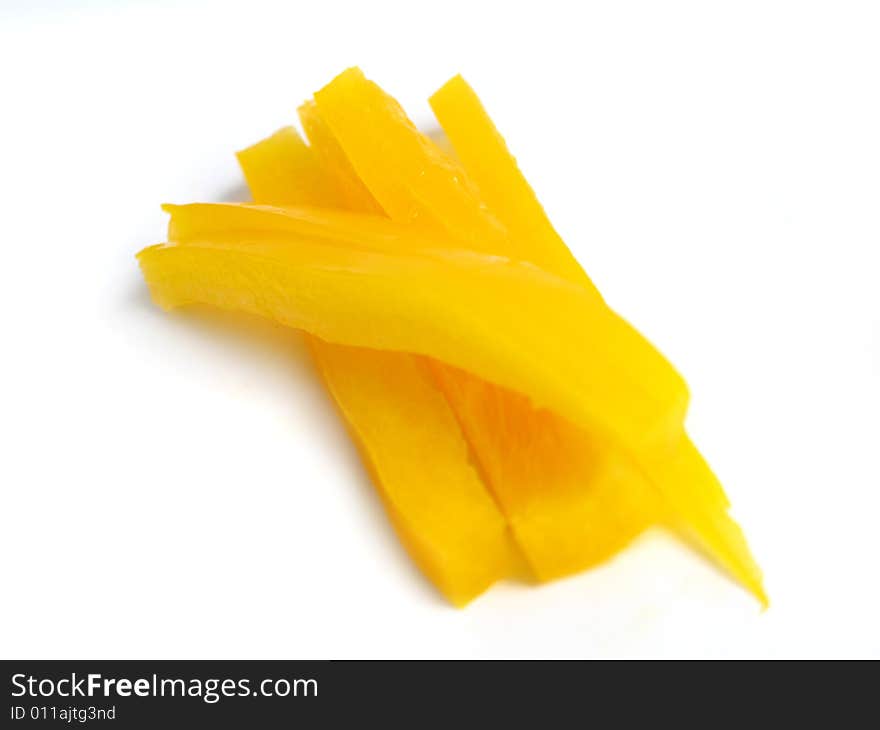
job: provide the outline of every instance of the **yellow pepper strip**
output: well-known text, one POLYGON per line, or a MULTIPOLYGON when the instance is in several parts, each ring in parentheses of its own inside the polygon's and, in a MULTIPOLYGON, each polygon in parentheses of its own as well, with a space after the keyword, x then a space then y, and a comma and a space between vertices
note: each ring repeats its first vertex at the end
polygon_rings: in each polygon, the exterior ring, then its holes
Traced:
POLYGON ((236 153, 255 201, 271 201, 278 205, 309 205, 316 206, 327 205, 333 198, 332 182, 321 169, 297 131, 290 126, 279 130, 266 140, 236 153))
POLYGON ((475 92, 461 76, 456 75, 430 97, 430 104, 465 171, 477 187, 482 198, 512 236, 528 245, 525 256, 547 270, 594 288, 587 275, 553 227, 531 187, 519 169, 503 138, 486 112, 475 92))
POLYGON ((517 560, 506 521, 469 460, 468 447, 446 400, 410 355, 334 345, 310 337, 310 347, 326 385, 344 417, 402 541, 422 570, 453 604, 462 607, 499 579, 509 576, 517 560))
POLYGON ((582 289, 527 264, 458 251, 405 254, 374 252, 306 240, 258 241, 216 235, 205 241, 191 240, 184 246, 153 246, 139 254, 141 266, 158 304, 168 307, 200 302, 264 315, 333 343, 426 355, 528 396, 536 407, 552 410, 583 427, 637 448, 656 449, 672 445, 680 430, 682 404, 652 398, 651 393, 669 392, 650 378, 654 372, 667 373, 660 354, 652 364, 642 351, 638 369, 627 359, 639 337, 582 289))
POLYGON ((310 144, 311 149, 319 162, 322 170, 333 179, 343 205, 338 206, 348 210, 379 215, 383 215, 384 211, 356 174, 342 149, 321 116, 314 101, 309 101, 299 107, 298 114, 302 125, 310 144))
POLYGON ((645 456, 641 465, 644 471, 661 490, 672 512, 683 523, 677 526, 685 534, 695 539, 703 547, 707 554, 725 568, 767 608, 770 601, 763 586, 763 573, 752 555, 743 531, 728 513, 729 503, 720 483, 690 439, 684 434, 673 451, 661 457, 657 454, 645 456))
MULTIPOLYGON (((469 460, 467 446, 447 402, 410 355, 335 345, 307 336, 307 343, 324 382, 347 423, 398 534, 420 568, 454 605, 465 605, 494 582, 510 573, 515 551, 505 521, 469 460)), ((331 190, 322 177, 330 172, 329 167, 314 165, 314 150, 305 146, 294 130, 265 139, 238 157, 257 201, 332 204, 342 196, 336 184, 331 190)), ((170 206, 169 240, 183 242, 196 233, 222 233, 242 226, 257 230, 266 216, 249 216, 247 207, 196 205, 177 209, 170 206), (217 215, 218 209, 232 215, 217 215)), ((319 214, 300 233, 317 233, 324 229, 319 214)))
MULTIPOLYGON (((544 326, 551 333, 557 325, 571 331, 571 339, 548 342, 548 334, 542 346, 555 349, 559 377, 572 373, 571 383, 558 382, 559 393, 582 386, 592 399, 591 418, 581 413, 579 423, 592 423, 628 439, 626 443, 639 444, 663 437, 665 425, 682 422, 687 392, 677 372, 626 322, 605 306, 597 307, 590 292, 526 263, 457 250, 439 250, 437 235, 368 215, 298 208, 278 209, 237 204, 199 204, 165 207, 173 213, 170 229, 177 242, 187 241, 186 232, 207 245, 209 239, 234 246, 236 240, 254 247, 260 242, 277 244, 282 251, 286 242, 292 255, 301 247, 300 241, 319 244, 342 249, 332 255, 386 253, 397 266, 408 260, 424 269, 428 259, 437 259, 453 287, 456 271, 482 285, 481 276, 487 275, 504 287, 515 287, 514 281, 527 281, 528 293, 509 289, 510 299, 492 303, 493 310, 506 322, 505 329, 516 330, 519 320, 532 322, 534 336, 541 338, 541 315, 548 319, 544 326), (570 302, 578 311, 556 312, 548 301, 535 301, 530 311, 522 311, 536 287, 552 299, 570 302), (205 230, 198 228, 195 218, 212 221, 205 230), (517 302, 516 317, 511 317, 509 302, 517 302)), ((501 374, 488 380, 524 392, 529 392, 501 374)), ((446 290, 450 310, 460 306, 452 296, 458 288, 446 290)), ((440 359, 476 372, 480 372, 454 360, 440 359)), ((463 298, 478 296, 475 292, 459 292, 463 298)), ((530 353, 518 353, 520 358, 530 358, 530 353)), ((538 406, 554 407, 539 401, 538 406)), ((563 396, 560 400, 565 404, 570 400, 563 396)))
MULTIPOLYGON (((546 249, 567 248, 552 226, 532 189, 522 174, 504 141, 476 94, 461 76, 455 76, 431 97, 431 105, 464 168, 494 212, 511 233, 546 249)), ((683 434, 679 443, 670 454, 649 458, 644 468, 655 483, 660 487, 670 506, 703 546, 766 605, 768 600, 763 589, 761 572, 753 558, 740 528, 727 514, 729 504, 719 482, 687 436, 683 434)), ((644 492, 640 477, 631 466, 621 463, 618 471, 628 472, 624 488, 644 492)), ((548 270, 564 276, 569 270, 556 270, 548 266, 548 270)), ((484 430, 486 426, 477 424, 473 430, 484 430)))
POLYGON ((304 239, 369 251, 380 251, 390 253, 443 252, 449 250, 449 240, 434 233, 396 224, 383 217, 354 213, 339 209, 266 205, 241 203, 192 203, 183 205, 165 204, 161 208, 171 215, 168 234, 170 242, 181 243, 194 239, 204 239, 214 235, 243 235, 253 241, 260 240, 271 241, 304 239))

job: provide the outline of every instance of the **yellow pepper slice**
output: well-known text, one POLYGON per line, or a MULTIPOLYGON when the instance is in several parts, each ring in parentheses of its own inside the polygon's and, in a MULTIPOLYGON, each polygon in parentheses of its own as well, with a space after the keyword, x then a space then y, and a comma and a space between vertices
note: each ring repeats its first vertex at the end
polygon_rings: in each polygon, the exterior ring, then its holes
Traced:
POLYGON ((518 560, 507 523, 470 462, 467 446, 452 412, 442 393, 433 385, 413 356, 334 345, 310 338, 310 347, 325 383, 345 419, 404 545, 422 570, 454 605, 463 606, 499 579, 509 576, 518 560))
MULTIPOLYGON (((468 449, 448 404, 412 356, 335 345, 307 336, 308 345, 324 382, 349 427, 400 538, 422 570, 454 605, 464 605, 510 572, 515 555, 506 523, 469 460, 468 449)), ((343 193, 326 160, 319 167, 315 162, 316 149, 306 147, 293 129, 280 132, 239 154, 240 164, 258 202, 332 205, 341 200, 343 193)), ((220 234, 242 227, 258 230, 266 215, 250 215, 247 206, 170 206, 169 241, 184 242, 193 235, 220 234)), ((293 231, 317 235, 323 228, 320 211, 293 231)), ((291 216, 280 215, 280 222, 291 221, 291 216)), ((358 204, 348 198, 347 206, 358 204)))
POLYGON ((294 128, 284 127, 265 140, 236 153, 255 201, 272 202, 278 205, 299 205, 326 206, 332 203, 334 194, 331 182, 294 128))
POLYGON ((473 90, 461 76, 456 75, 430 97, 430 104, 435 115, 469 178, 475 183, 483 200, 506 228, 511 237, 524 242, 528 247, 524 253, 526 258, 559 275, 580 282, 586 287, 595 288, 580 265, 553 227, 530 185, 520 171, 504 140, 473 90))
POLYGON ((353 211, 383 215, 384 211, 354 171, 347 157, 318 111, 314 101, 309 101, 299 107, 298 114, 312 150, 321 165, 321 169, 333 179, 343 204, 340 207, 353 211))
POLYGON ((636 448, 660 449, 672 446, 680 431, 683 400, 662 400, 653 394, 677 391, 663 387, 661 379, 669 373, 660 354, 643 350, 640 336, 607 309, 594 307, 594 299, 582 289, 527 264, 463 252, 382 253, 292 238, 285 241, 250 241, 237 236, 228 241, 219 235, 178 246, 154 246, 142 251, 138 258, 157 303, 170 308, 195 301, 261 314, 335 343, 426 355, 528 396, 536 407, 552 410, 581 426, 636 448), (635 345, 642 358, 635 364, 629 358, 635 345), (510 302, 516 302, 517 312, 512 316, 510 302))
POLYGON ((161 208, 170 214, 168 241, 179 243, 216 236, 244 236, 253 241, 277 241, 302 239, 363 250, 402 254, 449 250, 449 240, 434 233, 396 224, 383 217, 354 213, 339 209, 235 203, 192 203, 182 205, 166 204, 161 208))
MULTIPOLYGON (((512 234, 531 241, 545 250, 568 249, 556 232, 497 129, 476 94, 461 76, 455 76, 431 97, 431 105, 465 170, 478 187, 481 195, 512 234)), ((648 457, 642 468, 662 491, 670 508, 684 524, 679 526, 704 545, 707 551, 733 574, 766 605, 767 599, 763 589, 761 572, 753 558, 740 528, 727 514, 728 502, 720 484, 688 437, 682 433, 679 443, 669 453, 648 457)), ((634 465, 626 463, 622 455, 618 455, 617 473, 621 478, 621 488, 644 496, 643 478, 634 465)), ((469 430, 486 434, 489 423, 484 419, 469 430)), ((555 269, 548 263, 548 270, 561 275, 571 275, 571 268, 555 269)), ((492 451, 491 445, 486 445, 480 452, 492 451)), ((585 273, 579 276, 590 287, 585 273)), ((495 452, 504 447, 495 444, 495 452)), ((646 518, 650 513, 646 511, 640 514, 646 518)))

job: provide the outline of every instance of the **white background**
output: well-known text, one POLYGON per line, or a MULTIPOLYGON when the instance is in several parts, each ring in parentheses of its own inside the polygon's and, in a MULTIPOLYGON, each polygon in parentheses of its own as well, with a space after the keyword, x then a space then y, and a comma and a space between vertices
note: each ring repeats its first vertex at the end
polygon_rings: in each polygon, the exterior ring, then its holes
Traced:
POLYGON ((880 12, 872 2, 344 3, 6 2, 0 11, 0 193, 3 235, 0 502, 0 654, 5 658, 648 657, 879 656, 880 456, 880 12), (135 264, 134 252, 164 236, 159 203, 230 199, 243 195, 233 152, 293 120, 298 102, 353 63, 398 96, 419 123, 430 124, 427 95, 458 70, 476 86, 561 232, 613 305, 658 343, 687 376, 694 396, 689 428, 724 482, 766 573, 773 606, 765 615, 740 589, 669 537, 652 532, 603 568, 541 588, 502 583, 462 612, 447 607, 414 569, 395 538, 352 447, 295 335, 266 324, 199 313, 168 315, 152 306, 135 264))

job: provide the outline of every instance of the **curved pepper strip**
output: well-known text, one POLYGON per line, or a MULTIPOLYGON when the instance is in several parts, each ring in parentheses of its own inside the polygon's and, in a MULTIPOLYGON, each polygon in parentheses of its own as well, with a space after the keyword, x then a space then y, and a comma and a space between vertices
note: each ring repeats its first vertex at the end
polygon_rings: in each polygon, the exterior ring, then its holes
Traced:
MULTIPOLYGON (((468 448, 448 404, 412 356, 335 345, 307 336, 307 344, 324 382, 346 422, 400 538, 421 569, 454 605, 465 605, 494 582, 510 573, 515 556, 507 525, 468 458, 468 448)), ((295 130, 287 128, 237 155, 256 201, 270 203, 311 203, 327 206, 341 203, 340 179, 331 177, 328 165, 315 163, 315 149, 306 147, 295 130)), ((195 234, 220 234, 244 226, 256 231, 267 216, 238 206, 170 206, 169 241, 184 243, 195 234)), ((307 219, 304 233, 316 233, 324 229, 320 216, 307 219)))
MULTIPOLYGON (((497 129, 476 94, 460 75, 452 78, 430 98, 431 106, 465 170, 478 187, 481 195, 512 235, 534 242, 545 251, 568 249, 553 227, 497 129)), ((729 570, 766 606, 767 597, 763 589, 761 571, 751 554, 741 529, 727 513, 729 503, 719 482, 686 434, 682 433, 679 443, 670 454, 648 456, 643 468, 660 489, 678 519, 684 522, 683 529, 700 542, 709 554, 729 570)), ((631 475, 625 481, 629 488, 641 479, 632 466, 622 462, 619 469, 631 475)), ((570 268, 555 269, 549 264, 547 269, 561 275, 570 274, 570 268)), ((580 276, 586 286, 593 287, 583 272, 580 276)), ((488 424, 476 424, 476 429, 484 431, 488 424)))
POLYGON ((580 426, 641 449, 667 449, 669 436, 679 431, 681 402, 663 402, 649 396, 660 389, 649 377, 656 368, 643 361, 636 380, 626 360, 638 335, 605 309, 597 309, 584 290, 527 264, 457 251, 404 254, 367 251, 305 240, 255 241, 213 236, 207 241, 191 240, 184 246, 155 245, 139 253, 140 264, 158 304, 168 307, 199 302, 261 314, 334 343, 425 355, 470 372, 486 380, 526 395, 536 407, 552 410, 580 426), (510 302, 517 302, 517 313, 512 317, 510 302))
MULTIPOLYGON (((527 320, 534 329, 529 336, 539 338, 543 326, 548 330, 541 347, 553 349, 558 378, 571 377, 570 383, 559 382, 556 389, 563 394, 570 385, 592 395, 592 418, 582 413, 579 420, 629 439, 629 443, 663 443, 669 434, 664 426, 681 422, 687 395, 679 374, 627 323, 607 307, 598 307, 588 291, 524 262, 512 261, 495 254, 488 256, 460 250, 440 250, 437 235, 374 217, 326 210, 266 208, 233 204, 197 204, 165 207, 174 213, 170 230, 175 240, 227 243, 233 246, 247 237, 247 245, 274 244, 283 252, 286 243, 292 256, 304 249, 300 242, 338 249, 326 255, 387 254, 398 266, 407 261, 424 262, 437 259, 452 288, 447 290, 450 310, 459 308, 457 284, 449 266, 479 277, 483 271, 508 289, 508 299, 492 303, 493 314, 506 323, 493 340, 527 320), (569 340, 546 341, 556 326, 571 334, 569 340), (537 286, 542 293, 515 291, 513 281, 524 280, 528 287, 537 286), (550 301, 570 302, 578 311, 555 311, 550 301), (518 302, 516 319, 510 317, 510 302, 518 302), (203 229, 197 220, 208 221, 203 229)), ((518 391, 515 382, 503 378, 489 380, 518 391)), ((564 414, 568 398, 558 397, 564 414)), ((538 407, 556 408, 550 403, 537 402, 538 407)), ((474 292, 460 292, 466 297, 479 296, 474 292)), ((474 370, 450 359, 450 364, 474 370)))

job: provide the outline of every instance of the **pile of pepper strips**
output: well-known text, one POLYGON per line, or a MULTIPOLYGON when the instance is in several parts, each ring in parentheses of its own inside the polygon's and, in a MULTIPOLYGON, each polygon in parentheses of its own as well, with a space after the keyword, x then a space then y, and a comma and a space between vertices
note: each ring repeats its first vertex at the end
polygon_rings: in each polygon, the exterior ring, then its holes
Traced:
POLYGON ((145 249, 137 256, 155 302, 167 309, 197 302, 261 315, 304 333, 315 364, 357 443, 393 524, 417 564, 451 602, 462 606, 498 580, 524 571, 540 582, 574 573, 608 559, 650 525, 670 526, 713 558, 766 606, 761 573, 737 524, 730 518, 724 490, 683 429, 689 393, 681 376, 647 340, 608 306, 552 226, 475 92, 457 75, 431 97, 431 106, 453 150, 448 152, 416 129, 396 101, 354 67, 341 74, 298 109, 307 143, 291 126, 237 154, 255 203, 170 205, 169 242, 145 249))

